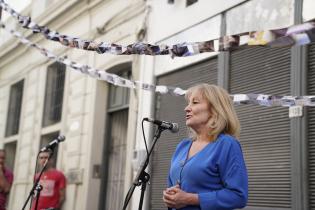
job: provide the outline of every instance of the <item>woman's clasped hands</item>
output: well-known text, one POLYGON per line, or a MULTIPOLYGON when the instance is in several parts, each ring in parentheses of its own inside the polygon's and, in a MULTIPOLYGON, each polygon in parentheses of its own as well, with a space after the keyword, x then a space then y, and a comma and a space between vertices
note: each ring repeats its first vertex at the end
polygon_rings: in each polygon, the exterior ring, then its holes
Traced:
POLYGON ((187 193, 181 190, 179 185, 178 184, 174 186, 166 189, 166 190, 163 191, 163 200, 167 207, 172 208, 179 209, 186 206, 185 199, 185 194, 187 193))

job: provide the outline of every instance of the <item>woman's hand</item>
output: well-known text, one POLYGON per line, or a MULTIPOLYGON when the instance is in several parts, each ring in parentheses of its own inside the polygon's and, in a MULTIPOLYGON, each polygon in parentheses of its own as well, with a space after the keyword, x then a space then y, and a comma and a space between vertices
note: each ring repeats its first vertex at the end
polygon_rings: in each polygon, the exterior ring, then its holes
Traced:
POLYGON ((186 206, 187 206, 187 196, 189 196, 189 193, 187 193, 184 191, 180 189, 179 185, 176 185, 176 186, 169 188, 163 191, 163 200, 165 203, 167 207, 178 209, 182 208, 186 206))

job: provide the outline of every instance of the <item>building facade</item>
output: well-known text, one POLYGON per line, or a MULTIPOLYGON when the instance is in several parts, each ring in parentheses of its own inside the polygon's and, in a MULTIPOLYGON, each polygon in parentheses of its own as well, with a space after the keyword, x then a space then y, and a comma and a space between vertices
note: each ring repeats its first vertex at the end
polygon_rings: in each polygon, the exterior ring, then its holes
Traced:
MULTIPOLYGON (((62 64, 49 60, 33 49, 26 47, 5 31, 1 30, 0 87, 0 117, 2 121, 0 127, 1 145, 7 152, 9 167, 13 169, 15 177, 11 191, 8 209, 18 209, 22 207, 31 189, 37 153, 42 146, 48 143, 61 134, 66 137, 65 142, 60 143, 58 151, 55 151, 56 167, 65 173, 67 180, 66 199, 63 209, 115 209, 121 205, 124 193, 132 180, 132 169, 131 161, 133 154, 137 115, 137 106, 136 93, 127 89, 114 87, 105 82, 99 81, 76 72, 62 64)), ((32 20, 40 25, 45 25, 59 33, 97 41, 110 40, 117 43, 126 44, 133 43, 139 40, 141 32, 145 26, 146 2, 135 0, 128 1, 78 0, 67 1, 63 0, 45 1, 34 0, 23 10, 19 12, 23 15, 31 16, 32 20)), ((33 34, 28 30, 23 30, 11 16, 5 21, 8 28, 20 31, 30 40, 50 50, 59 56, 66 56, 68 59, 129 78, 137 80, 139 76, 138 67, 142 62, 140 58, 135 56, 123 56, 103 55, 64 47, 58 43, 46 40, 43 36, 33 34)))
MULTIPOLYGON (((163 133, 154 150, 149 168, 151 179, 147 189, 143 209, 163 209, 162 192, 166 186, 167 175, 170 159, 177 143, 187 134, 184 122, 184 98, 170 95, 161 95, 140 89, 130 89, 114 86, 79 73, 61 64, 48 60, 33 49, 27 48, 1 29, 0 44, 0 142, 7 152, 9 166, 14 170, 15 178, 10 196, 9 209, 21 208, 31 188, 36 156, 40 148, 60 134, 66 135, 66 141, 60 144, 56 156, 56 167, 65 173, 68 179, 66 200, 63 209, 109 209, 121 209, 126 194, 136 175, 144 153, 141 125, 142 117, 150 117, 179 123, 181 131, 177 134, 163 133)), ((195 0, 89 0, 53 1, 33 0, 21 13, 32 17, 34 21, 64 34, 92 40, 123 44, 128 44, 140 41, 159 44, 202 41, 242 32, 285 27, 315 18, 312 12, 315 8, 313 0, 239 0, 223 1, 195 0)), ((185 58, 171 58, 167 56, 124 55, 120 56, 70 49, 21 29, 12 18, 8 18, 5 24, 22 32, 31 40, 51 50, 58 55, 134 80, 186 89, 194 84, 203 82, 217 84, 227 89, 229 93, 257 93, 276 95, 315 95, 315 45, 287 48, 269 48, 255 47, 219 53, 207 53, 185 58)), ((253 105, 238 105, 237 110, 242 128, 240 140, 249 172, 249 199, 247 209, 260 210, 315 209, 314 195, 315 187, 314 173, 315 169, 314 125, 315 113, 312 107, 303 110, 303 117, 289 119, 287 107, 264 107, 253 105)), ((128 209, 138 209, 140 191, 137 187, 128 209)), ((145 124, 145 133, 149 143, 152 136, 152 128, 145 124)))

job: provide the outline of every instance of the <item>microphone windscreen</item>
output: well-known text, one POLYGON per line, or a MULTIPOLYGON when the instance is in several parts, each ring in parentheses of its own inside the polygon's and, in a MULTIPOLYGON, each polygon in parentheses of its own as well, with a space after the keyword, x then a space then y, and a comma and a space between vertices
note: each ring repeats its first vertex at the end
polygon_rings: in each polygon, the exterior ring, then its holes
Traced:
POLYGON ((57 139, 60 141, 58 142, 61 142, 65 140, 65 136, 63 135, 59 135, 57 139))
POLYGON ((177 133, 179 131, 179 127, 177 123, 172 123, 173 126, 172 127, 171 132, 173 133, 177 133))

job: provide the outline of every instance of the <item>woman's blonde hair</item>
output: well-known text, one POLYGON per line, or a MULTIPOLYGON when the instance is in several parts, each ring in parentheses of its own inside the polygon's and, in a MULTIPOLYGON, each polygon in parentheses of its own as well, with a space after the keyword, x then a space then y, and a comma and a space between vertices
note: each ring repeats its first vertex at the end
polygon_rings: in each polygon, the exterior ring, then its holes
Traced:
MULTIPOLYGON (((240 124, 236 112, 234 108, 233 103, 229 95, 226 90, 220 87, 215 85, 211 85, 203 83, 192 87, 188 89, 185 96, 187 101, 193 93, 197 92, 201 94, 203 98, 207 100, 209 104, 210 109, 212 116, 208 122, 209 131, 209 135, 216 138, 219 134, 223 132, 223 133, 228 134, 235 137, 235 138, 239 138, 240 132, 240 124)), ((194 138, 197 136, 193 130, 192 133, 192 137, 194 138)))

